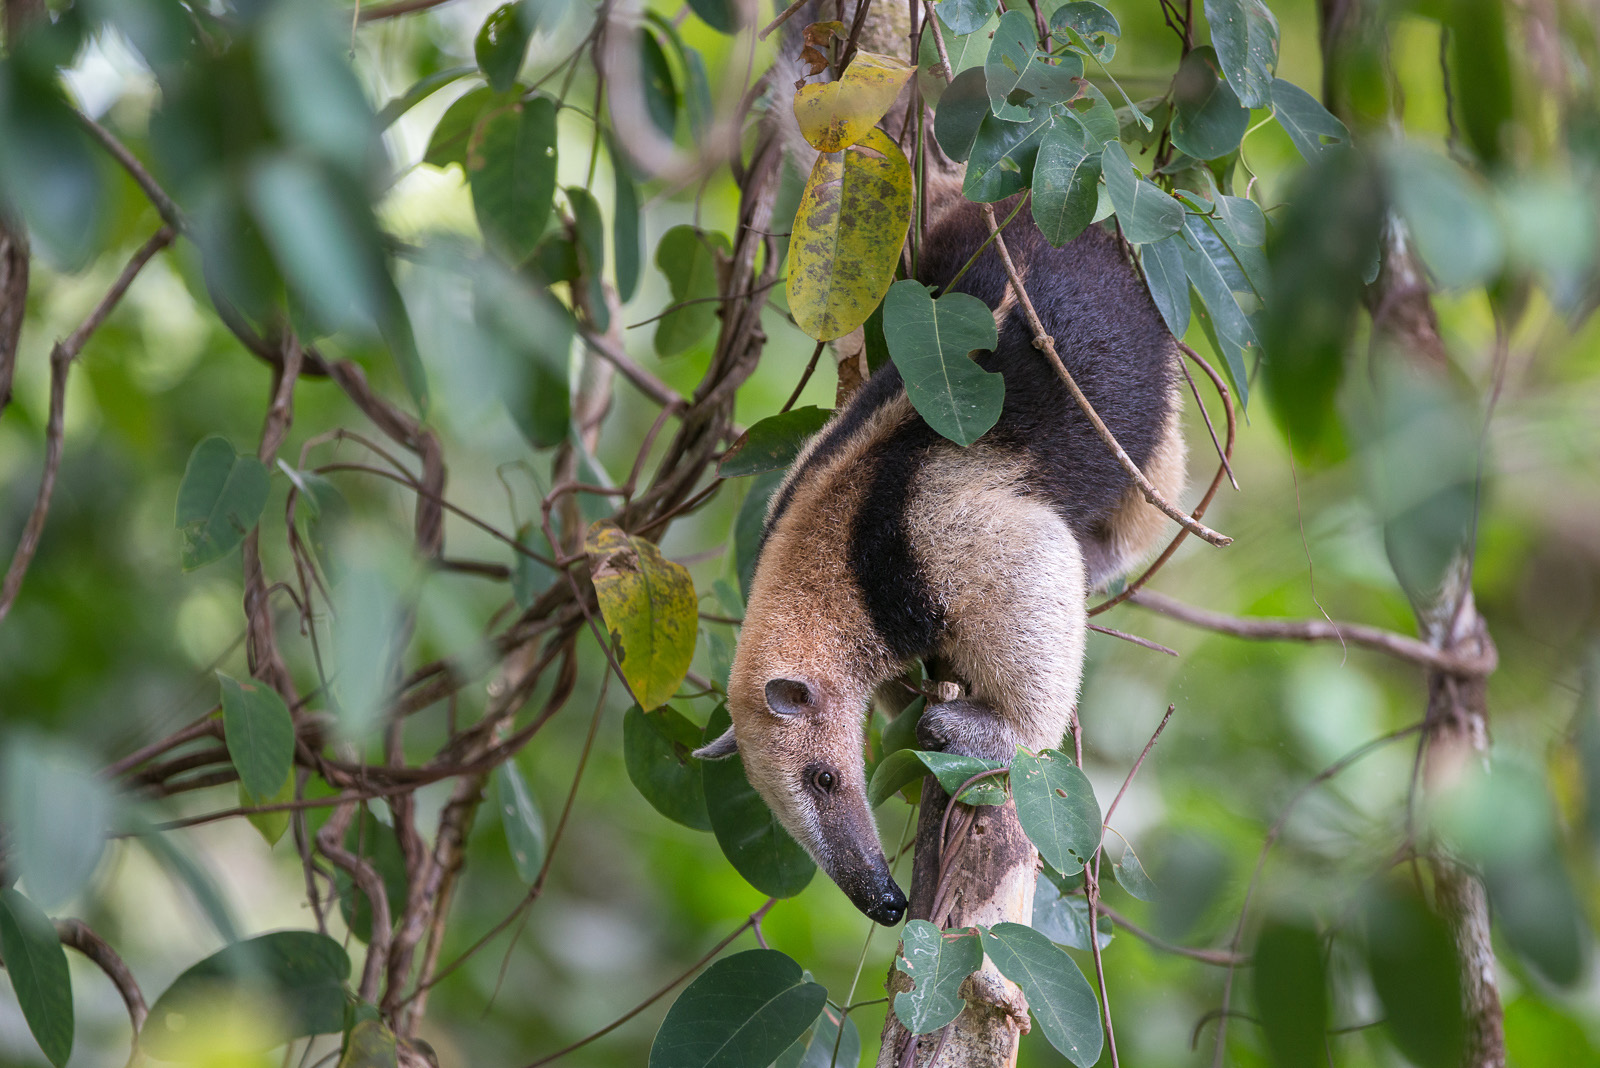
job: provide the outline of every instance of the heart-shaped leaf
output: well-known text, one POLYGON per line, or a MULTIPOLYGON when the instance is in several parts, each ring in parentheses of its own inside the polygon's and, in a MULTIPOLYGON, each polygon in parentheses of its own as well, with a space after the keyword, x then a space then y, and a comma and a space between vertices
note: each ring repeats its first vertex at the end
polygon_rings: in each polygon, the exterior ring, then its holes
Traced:
POLYGON ((176 525, 184 539, 182 558, 184 570, 192 570, 221 558, 241 543, 261 517, 270 485, 265 467, 255 456, 237 454, 231 444, 220 436, 210 436, 199 443, 191 453, 177 494, 176 525))
POLYGON ((1089 780, 1067 755, 1057 750, 1045 749, 1036 756, 1019 751, 1011 766, 1011 783, 1020 824, 1045 861, 1062 874, 1069 875, 1081 870, 1098 848, 1103 833, 1100 810, 1089 780))
POLYGON ((962 445, 970 445, 993 426, 1001 414, 1005 391, 1004 379, 997 373, 983 370, 972 358, 973 351, 992 350, 999 342, 992 311, 980 299, 966 293, 949 293, 935 300, 929 288, 911 279, 893 284, 884 302, 884 335, 891 355, 904 380, 908 398, 929 426, 945 437, 962 445))
POLYGON ((925 1034, 937 1030, 954 1020, 966 1006, 959 992, 961 985, 970 974, 983 965, 983 949, 975 930, 944 931, 928 921, 918 919, 907 922, 903 931, 901 948, 894 966, 913 980, 912 990, 897 993, 894 998, 894 1014, 911 1034, 925 1034))

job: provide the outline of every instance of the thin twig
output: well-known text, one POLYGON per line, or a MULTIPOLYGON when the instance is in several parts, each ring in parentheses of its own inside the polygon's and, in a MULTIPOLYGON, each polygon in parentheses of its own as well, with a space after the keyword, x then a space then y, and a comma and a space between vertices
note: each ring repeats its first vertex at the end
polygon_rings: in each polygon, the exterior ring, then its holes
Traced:
POLYGON ((1165 714, 1131 768, 1113 801, 1106 811, 1103 822, 1109 824, 1116 809, 1142 764, 1166 727, 1175 710, 1175 704, 1168 704, 1165 714))
POLYGON ((1209 950, 1182 946, 1167 941, 1137 926, 1125 916, 1101 901, 1096 908, 1098 914, 1108 917, 1118 927, 1156 949, 1216 966, 1236 966, 1250 964, 1250 958, 1223 950, 1209 950))
POLYGON ((137 1050, 138 1037, 148 1015, 146 1002, 131 970, 111 946, 80 919, 55 920, 55 929, 61 943, 81 953, 101 969, 117 989, 127 1008, 134 1034, 134 1045, 137 1050))

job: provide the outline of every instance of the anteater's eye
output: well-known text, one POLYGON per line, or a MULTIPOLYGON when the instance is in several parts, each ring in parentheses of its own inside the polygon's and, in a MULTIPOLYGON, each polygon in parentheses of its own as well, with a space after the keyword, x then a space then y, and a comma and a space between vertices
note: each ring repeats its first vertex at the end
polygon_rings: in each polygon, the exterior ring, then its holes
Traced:
POLYGON ((817 788, 824 792, 831 792, 837 784, 837 777, 832 771, 825 769, 820 769, 813 774, 812 781, 817 788))

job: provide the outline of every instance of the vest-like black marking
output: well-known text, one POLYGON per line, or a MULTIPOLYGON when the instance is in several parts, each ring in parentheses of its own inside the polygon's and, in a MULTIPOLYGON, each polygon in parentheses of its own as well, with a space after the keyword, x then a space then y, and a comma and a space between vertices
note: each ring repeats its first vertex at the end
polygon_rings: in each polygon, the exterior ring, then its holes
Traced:
MULTIPOLYGON (((1099 415, 1136 464, 1144 466, 1159 440, 1172 402, 1173 342, 1142 281, 1112 234, 1094 225, 1060 250, 1049 246, 1030 219, 1019 217, 1005 232, 1012 258, 1027 266, 1026 288, 1043 324, 1054 336, 1059 355, 1099 415)), ((1002 374, 1007 388, 1002 414, 984 442, 1025 459, 1024 491, 1047 501, 1080 538, 1100 540, 1130 481, 1042 353, 1035 349, 1025 316, 1019 307, 1001 325, 997 349, 978 358, 979 365, 1002 374)), ((931 449, 958 449, 915 416, 868 445, 856 467, 869 479, 852 522, 847 562, 875 629, 895 655, 907 659, 934 651, 945 621, 911 550, 906 513, 911 488, 931 449)), ((799 489, 837 454, 872 415, 903 392, 902 378, 892 362, 875 373, 831 425, 771 509, 761 545, 789 509, 799 489)), ((919 281, 943 287, 988 234, 976 205, 963 204, 932 229, 923 247, 919 281)), ((1009 278, 991 245, 954 287, 998 308, 1004 298, 1009 278)))

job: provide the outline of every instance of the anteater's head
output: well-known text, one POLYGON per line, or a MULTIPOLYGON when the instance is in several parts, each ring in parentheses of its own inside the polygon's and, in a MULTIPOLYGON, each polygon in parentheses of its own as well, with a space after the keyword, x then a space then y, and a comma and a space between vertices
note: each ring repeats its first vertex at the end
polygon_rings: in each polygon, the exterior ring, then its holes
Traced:
POLYGON ((728 707, 733 724, 729 731, 696 754, 710 759, 740 754, 749 780, 785 827, 861 911, 880 924, 893 925, 903 917, 908 901, 891 876, 867 799, 864 762, 865 722, 871 682, 838 666, 843 661, 829 654, 829 638, 813 639, 812 648, 801 650, 781 640, 748 611, 728 689, 728 707))

